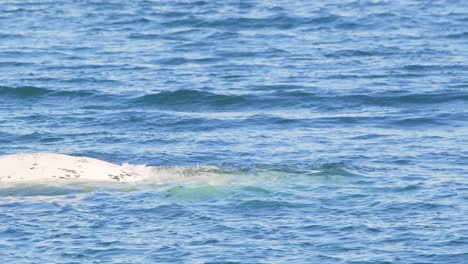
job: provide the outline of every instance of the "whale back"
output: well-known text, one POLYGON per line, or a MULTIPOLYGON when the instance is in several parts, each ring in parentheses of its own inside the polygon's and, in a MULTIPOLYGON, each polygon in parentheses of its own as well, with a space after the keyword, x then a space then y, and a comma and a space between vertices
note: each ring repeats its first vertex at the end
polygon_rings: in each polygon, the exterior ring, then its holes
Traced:
POLYGON ((0 156, 0 182, 40 181, 55 180, 66 180, 72 179, 76 180, 113 181, 118 181, 131 182, 139 180, 141 176, 131 170, 121 166, 93 158, 72 156, 63 154, 45 153, 33 153, 31 154, 17 154, 0 156))

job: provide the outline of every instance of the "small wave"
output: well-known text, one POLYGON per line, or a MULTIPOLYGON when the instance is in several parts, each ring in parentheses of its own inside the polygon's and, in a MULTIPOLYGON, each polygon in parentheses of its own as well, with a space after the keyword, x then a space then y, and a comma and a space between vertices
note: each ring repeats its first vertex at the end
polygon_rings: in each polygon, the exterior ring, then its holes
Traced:
POLYGON ((32 86, 12 87, 4 86, 0 86, 0 95, 10 95, 22 97, 32 97, 44 95, 50 93, 51 91, 47 89, 32 86))
POLYGON ((342 30, 352 30, 362 28, 366 26, 366 25, 353 22, 342 22, 335 25, 335 28, 342 30))
POLYGON ((15 39, 24 38, 24 35, 18 34, 10 34, 6 33, 8 34, 0 34, 0 39, 15 39))
POLYGON ((254 211, 261 210, 275 210, 287 208, 298 208, 306 206, 301 204, 296 203, 292 203, 284 201, 279 201, 257 200, 249 200, 244 202, 243 202, 237 206, 237 209, 245 210, 250 211, 250 210, 254 211))
POLYGON ((291 92, 279 92, 274 94, 279 98, 294 100, 304 103, 310 102, 321 103, 328 105, 332 103, 339 105, 346 104, 370 105, 387 106, 398 106, 402 104, 424 104, 445 103, 455 101, 464 101, 468 100, 468 93, 460 91, 448 91, 428 93, 417 93, 395 92, 389 92, 368 94, 360 93, 339 96, 332 94, 319 94, 301 91, 295 91, 291 92))
POLYGON ((60 196, 91 192, 99 188, 100 187, 96 185, 86 184, 80 183, 82 184, 73 183, 75 184, 63 184, 55 183, 47 182, 49 183, 35 184, 21 184, 7 183, 9 184, 1 183, 0 186, 0 197, 17 197, 40 196, 60 196))
POLYGON ((254 94, 231 94, 227 95, 195 90, 177 90, 175 91, 163 91, 156 94, 148 94, 132 99, 134 105, 139 106, 149 106, 180 110, 189 109, 193 110, 195 106, 197 110, 216 109, 220 109, 227 110, 241 108, 239 107, 258 109, 297 106, 321 108, 330 108, 334 109, 338 108, 354 106, 370 105, 375 106, 390 106, 399 107, 402 105, 414 104, 425 105, 447 103, 457 101, 468 101, 468 94, 463 91, 446 91, 427 93, 385 92, 383 93, 359 93, 343 95, 339 95, 323 93, 317 93, 300 90, 267 92, 261 94, 261 96, 254 94))
POLYGON ((213 40, 226 40, 239 38, 243 35, 238 32, 220 31, 215 31, 215 32, 208 36, 207 37, 208 39, 213 40))
POLYGON ((413 105, 438 104, 456 101, 468 101, 468 93, 455 91, 447 91, 445 92, 421 93, 413 93, 397 92, 393 93, 391 92, 368 94, 352 94, 341 96, 321 96, 317 98, 325 103, 326 102, 343 104, 348 105, 365 105, 388 106, 400 107, 402 105, 415 104, 413 105))
POLYGON ((468 38, 468 32, 461 32, 463 33, 450 34, 446 36, 446 38, 453 39, 464 39, 468 38))
POLYGON ((245 104, 248 100, 244 96, 236 95, 221 95, 208 92, 193 90, 178 90, 174 91, 164 91, 154 94, 145 95, 135 99, 134 102, 141 104, 150 105, 164 106, 173 108, 183 106, 190 108, 194 106, 199 106, 203 108, 210 107, 224 107, 245 104))
POLYGON ((138 39, 149 40, 160 39, 164 37, 159 34, 152 34, 136 33, 132 33, 127 37, 130 39, 138 39))
POLYGON ((33 63, 28 62, 10 61, 2 61, 4 62, 0 62, 0 67, 6 67, 4 68, 13 67, 17 67, 32 66, 35 64, 33 63))
POLYGON ((90 77, 86 78, 73 78, 61 80, 61 82, 66 83, 75 84, 75 83, 83 85, 88 83, 91 84, 106 84, 113 85, 111 84, 117 85, 115 84, 120 84, 120 81, 115 80, 111 79, 93 78, 88 78, 90 77))
POLYGON ((105 97, 109 97, 110 95, 99 93, 93 90, 74 90, 72 91, 55 91, 51 93, 52 96, 63 97, 87 97, 85 98, 94 97, 101 97, 99 98, 105 97))
POLYGON ((13 87, 5 86, 0 86, 0 96, 10 96, 18 98, 37 98, 48 97, 61 98, 59 97, 68 98, 90 98, 92 97, 97 98, 110 97, 111 95, 106 94, 93 90, 53 90, 45 88, 30 86, 13 87))
POLYGON ((356 50, 341 50, 336 52, 325 55, 327 57, 333 58, 350 57, 360 57, 379 56, 386 55, 385 53, 372 51, 356 50))
POLYGON ((451 122, 447 122, 445 118, 427 117, 412 117, 410 118, 404 118, 391 122, 390 123, 390 124, 404 127, 405 128, 418 127, 422 127, 426 128, 429 126, 438 126, 447 125, 451 122))
MULTIPOLYGON (((18 142, 32 142, 30 141, 38 142, 44 144, 62 141, 65 139, 57 134, 45 132, 34 132, 32 133, 18 134, 4 133, 0 133, 4 137, 0 142, 4 141, 3 140, 11 142, 11 141, 18 142)), ((36 121, 45 121, 49 118, 47 116, 34 114, 34 115, 27 116, 22 118, 23 120, 32 122, 36 121)))
POLYGON ((219 56, 219 57, 232 59, 235 58, 243 58, 262 57, 276 57, 288 55, 289 53, 288 51, 280 49, 265 49, 267 50, 259 51, 218 51, 214 53, 219 56))
POLYGON ((152 106, 157 106, 176 109, 184 108, 192 110, 194 106, 198 109, 208 109, 212 108, 219 109, 236 109, 241 107, 264 108, 273 108, 281 106, 286 107, 323 99, 314 93, 299 91, 288 91, 286 92, 280 91, 269 93, 264 93, 260 95, 254 94, 218 94, 204 91, 183 89, 174 91, 163 91, 156 94, 150 94, 139 97, 133 100, 136 104, 142 104, 152 106))
POLYGON ((173 65, 194 64, 210 64, 215 63, 221 61, 221 59, 216 57, 211 57, 201 58, 191 59, 180 57, 171 57, 173 58, 168 58, 155 61, 156 64, 161 65, 173 65))
POLYGON ((142 17, 143 18, 130 19, 112 22, 108 24, 110 25, 138 25, 145 24, 153 22, 151 19, 142 17))
POLYGON ((164 25, 170 27, 180 27, 187 26, 203 28, 226 29, 234 30, 253 29, 259 30, 264 29, 275 29, 284 30, 307 26, 320 25, 326 24, 334 22, 340 18, 339 16, 331 15, 321 16, 312 18, 296 16, 291 16, 284 14, 276 14, 266 17, 229 17, 224 19, 210 20, 197 19, 192 17, 165 22, 164 25))
POLYGON ((320 24, 326 24, 334 22, 339 20, 341 17, 337 15, 333 15, 329 14, 331 15, 326 15, 313 18, 310 18, 306 20, 307 24, 313 24, 311 25, 320 24))
POLYGON ((217 110, 227 111, 241 109, 273 109, 295 107, 315 108, 324 110, 329 109, 334 110, 349 107, 368 105, 382 107, 400 107, 404 105, 423 105, 442 104, 456 102, 468 102, 468 93, 461 90, 450 90, 422 93, 412 93, 397 91, 375 93, 351 93, 343 95, 338 95, 331 93, 317 93, 304 90, 311 88, 279 85, 281 86, 259 86, 260 94, 253 93, 245 94, 221 94, 205 91, 185 89, 170 91, 164 91, 130 98, 126 95, 105 93, 94 90, 53 90, 31 86, 16 87, 0 86, 0 97, 11 97, 19 99, 43 98, 92 99, 100 102, 109 101, 123 103, 128 107, 151 107, 181 111, 185 111, 197 109, 198 111, 217 110))

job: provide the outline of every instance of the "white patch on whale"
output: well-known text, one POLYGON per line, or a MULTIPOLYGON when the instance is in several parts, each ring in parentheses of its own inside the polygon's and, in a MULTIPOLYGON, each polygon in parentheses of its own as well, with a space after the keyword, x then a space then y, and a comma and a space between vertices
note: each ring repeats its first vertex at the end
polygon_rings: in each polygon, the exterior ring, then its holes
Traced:
POLYGON ((61 154, 45 153, 33 153, 31 154, 16 154, 0 156, 0 182, 25 182, 51 180, 61 180, 72 179, 90 181, 112 181, 133 182, 143 180, 144 176, 132 170, 130 166, 122 166, 96 159, 85 157, 80 157, 61 154))

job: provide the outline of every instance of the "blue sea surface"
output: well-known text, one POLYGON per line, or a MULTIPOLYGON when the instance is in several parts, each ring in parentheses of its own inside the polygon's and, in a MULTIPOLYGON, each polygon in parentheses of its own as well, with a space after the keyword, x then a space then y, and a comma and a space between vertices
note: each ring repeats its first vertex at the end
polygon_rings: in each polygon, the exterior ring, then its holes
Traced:
POLYGON ((7 185, 0 182, 0 262, 5 263, 312 263, 372 264, 387 263, 468 263, 468 1, 456 0, 328 0, 324 1, 246 0, 179 0, 169 1, 147 0, 1 0, 0 5, 0 154, 50 152, 91 157, 117 163, 155 166, 154 179, 143 183, 83 183, 71 182, 7 185))

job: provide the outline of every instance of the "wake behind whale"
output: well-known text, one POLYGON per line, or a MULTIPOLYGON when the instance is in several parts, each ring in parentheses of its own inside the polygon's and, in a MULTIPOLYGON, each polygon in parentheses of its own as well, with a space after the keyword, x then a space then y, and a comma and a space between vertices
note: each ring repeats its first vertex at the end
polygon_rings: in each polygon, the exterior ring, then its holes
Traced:
POLYGON ((204 183, 211 184, 224 183, 226 179, 219 169, 213 166, 195 167, 159 167, 153 166, 124 164, 120 165, 88 157, 83 157, 52 153, 31 153, 27 154, 16 154, 0 156, 0 182, 21 183, 21 182, 36 183, 55 181, 90 181, 113 182, 139 182, 148 181, 159 184, 190 183, 204 183))

